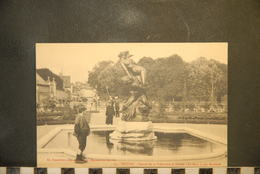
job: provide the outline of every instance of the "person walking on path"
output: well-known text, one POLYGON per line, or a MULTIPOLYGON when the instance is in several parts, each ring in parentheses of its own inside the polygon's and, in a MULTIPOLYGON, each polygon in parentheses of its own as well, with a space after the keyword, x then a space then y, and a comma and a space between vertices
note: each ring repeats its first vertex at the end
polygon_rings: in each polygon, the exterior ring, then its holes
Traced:
POLYGON ((84 115, 84 110, 86 109, 81 108, 79 111, 79 113, 76 118, 75 121, 74 130, 74 134, 76 137, 78 141, 79 145, 79 151, 77 152, 76 161, 84 161, 85 158, 87 158, 83 156, 83 153, 86 147, 87 139, 87 137, 90 133, 90 129, 85 113, 84 115))

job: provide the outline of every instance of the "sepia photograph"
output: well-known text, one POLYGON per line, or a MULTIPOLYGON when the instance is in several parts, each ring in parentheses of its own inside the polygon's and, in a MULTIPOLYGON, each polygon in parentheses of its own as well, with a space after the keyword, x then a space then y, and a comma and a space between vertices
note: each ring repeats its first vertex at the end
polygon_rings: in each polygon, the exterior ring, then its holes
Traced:
POLYGON ((227 167, 227 158, 228 92, 228 42, 212 42, 190 43, 185 43, 36 43, 36 81, 37 137, 37 167, 137 167, 227 167))

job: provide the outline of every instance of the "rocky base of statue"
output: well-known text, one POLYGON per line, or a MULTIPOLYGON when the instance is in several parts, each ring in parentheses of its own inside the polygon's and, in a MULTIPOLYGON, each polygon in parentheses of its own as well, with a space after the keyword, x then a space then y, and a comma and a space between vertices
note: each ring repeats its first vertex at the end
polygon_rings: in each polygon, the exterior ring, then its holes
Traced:
POLYGON ((118 124, 115 131, 109 135, 111 140, 130 141, 143 141, 156 140, 157 138, 154 133, 153 128, 152 122, 151 121, 145 122, 130 122, 122 121, 118 123, 118 124))

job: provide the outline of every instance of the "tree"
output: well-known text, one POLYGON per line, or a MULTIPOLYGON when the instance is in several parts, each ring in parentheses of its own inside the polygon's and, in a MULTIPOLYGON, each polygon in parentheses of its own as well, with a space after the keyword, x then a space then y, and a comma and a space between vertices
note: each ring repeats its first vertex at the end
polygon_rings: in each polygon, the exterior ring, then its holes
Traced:
POLYGON ((123 70, 120 64, 119 63, 115 63, 111 61, 102 61, 104 62, 100 62, 89 74, 88 83, 98 91, 99 96, 103 97, 103 98, 108 96, 109 95, 120 95, 124 96, 128 95, 127 92, 129 90, 126 90, 127 86, 122 82, 121 78, 125 75, 123 70))
MULTIPOLYGON (((223 96, 227 94, 227 65, 222 64, 217 61, 201 57, 189 63, 183 61, 181 57, 177 55, 172 55, 172 56, 155 59, 148 57, 144 57, 139 60, 137 64, 144 67, 147 71, 146 82, 146 90, 148 98, 158 101, 161 103, 168 102, 173 100, 186 101, 219 101, 223 96)), ((127 98, 130 85, 126 84, 122 81, 122 77, 126 75, 120 64, 109 61, 101 61, 89 73, 89 77, 88 81, 90 85, 96 89, 99 95, 104 97, 108 96, 107 91, 111 95, 116 95, 127 98)))
POLYGON ((185 64, 181 57, 177 55, 174 55, 169 57, 156 59, 154 63, 150 68, 150 74, 148 74, 148 78, 149 86, 148 91, 149 95, 158 100, 165 101, 172 101, 173 98, 182 98, 182 94, 184 80, 185 70, 185 64))
POLYGON ((214 102, 218 98, 226 94, 227 88, 226 84, 227 84, 226 80, 227 73, 226 69, 226 65, 220 63, 214 60, 209 60, 203 57, 201 57, 190 63, 188 67, 188 74, 187 81, 188 95, 190 100, 205 101, 209 101, 214 102))
POLYGON ((98 76, 99 78, 100 73, 108 66, 114 62, 111 61, 104 61, 100 62, 94 67, 92 71, 89 72, 88 77, 88 82, 90 86, 96 89, 98 93, 102 93, 101 81, 100 83, 98 76))

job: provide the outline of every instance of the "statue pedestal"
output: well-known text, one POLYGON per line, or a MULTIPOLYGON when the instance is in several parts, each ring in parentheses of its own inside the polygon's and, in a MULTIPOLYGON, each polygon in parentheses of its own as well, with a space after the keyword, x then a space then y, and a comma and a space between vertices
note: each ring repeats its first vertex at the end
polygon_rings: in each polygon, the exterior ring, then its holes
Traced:
POLYGON ((118 123, 118 124, 115 131, 114 132, 110 134, 110 139, 114 140, 131 141, 141 141, 156 140, 157 138, 154 134, 152 122, 151 121, 147 122, 130 122, 122 121, 118 123))

